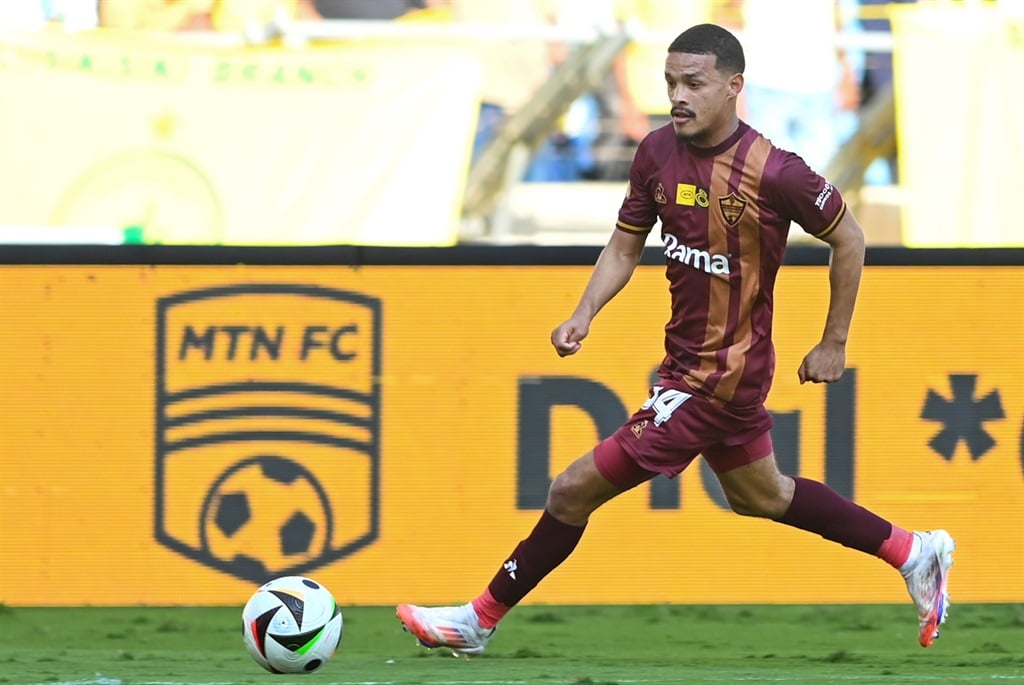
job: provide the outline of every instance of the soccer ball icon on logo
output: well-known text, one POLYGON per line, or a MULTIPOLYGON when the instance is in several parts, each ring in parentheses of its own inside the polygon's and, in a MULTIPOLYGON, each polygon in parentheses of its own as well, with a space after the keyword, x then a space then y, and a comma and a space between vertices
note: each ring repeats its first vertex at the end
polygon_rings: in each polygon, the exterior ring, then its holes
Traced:
POLYGON ((211 558, 228 566, 235 575, 256 580, 295 572, 308 567, 326 553, 332 526, 332 511, 324 488, 308 469, 297 462, 283 457, 266 455, 248 458, 231 465, 211 486, 206 496, 201 517, 201 547, 211 558))
POLYGON ((341 640, 343 629, 342 613, 333 596, 324 586, 309 578, 301 576, 286 576, 271 581, 258 588, 245 605, 242 614, 243 641, 251 657, 264 669, 276 674, 295 674, 310 673, 319 669, 333 657, 341 640))

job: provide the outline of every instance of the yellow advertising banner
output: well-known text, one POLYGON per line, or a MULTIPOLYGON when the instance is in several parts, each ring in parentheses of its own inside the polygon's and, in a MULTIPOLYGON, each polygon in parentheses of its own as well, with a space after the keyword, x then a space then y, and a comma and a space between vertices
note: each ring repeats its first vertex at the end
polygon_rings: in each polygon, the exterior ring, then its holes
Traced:
MULTIPOLYGON (((574 308, 589 266, 7 266, 0 267, 0 597, 8 605, 234 604, 267 576, 306 572, 331 586, 343 604, 448 603, 475 597, 537 520, 550 479, 643 404, 661 349, 667 304, 662 267, 641 266, 632 283, 598 318, 580 354, 561 360, 548 345, 549 331, 574 308)), ((785 267, 776 289, 777 378, 769 400, 779 461, 789 472, 820 480, 899 525, 915 529, 948 528, 959 542, 951 588, 956 601, 1024 601, 1024 330, 1024 285, 1021 267, 868 267, 848 353, 849 374, 837 385, 799 385, 795 370, 820 333, 829 294, 824 267, 785 267)), ((886 563, 791 528, 730 513, 707 467, 699 462, 677 480, 658 479, 611 502, 595 515, 576 553, 537 588, 528 601, 550 603, 906 602, 904 582, 886 563)))
POLYGON ((1024 220, 1011 198, 1017 197, 1024 183, 1021 161, 1024 157, 1024 89, 1005 85, 1024 83, 1024 13, 1010 3, 965 3, 892 4, 893 50, 900 174, 904 200, 902 212, 904 244, 914 247, 1024 246, 1024 220))
POLYGON ((168 244, 326 244, 445 246, 456 243, 464 187, 479 104, 480 67, 476 62, 436 47, 347 43, 306 49, 187 46, 98 31, 80 34, 48 33, 0 37, 0 88, 7 106, 0 108, 0 224, 22 226, 45 241, 47 227, 122 228, 131 239, 168 244), (395 220, 396 205, 415 212, 416 222, 395 220))

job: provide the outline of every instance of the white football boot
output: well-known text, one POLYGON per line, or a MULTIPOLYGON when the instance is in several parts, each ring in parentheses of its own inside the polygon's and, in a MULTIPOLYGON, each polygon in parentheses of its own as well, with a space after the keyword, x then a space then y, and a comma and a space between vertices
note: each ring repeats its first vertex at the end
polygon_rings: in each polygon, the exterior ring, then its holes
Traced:
POLYGON ((919 640, 922 647, 929 647, 939 635, 939 626, 946 620, 949 603, 948 582, 949 570, 953 562, 952 554, 955 548, 955 542, 946 530, 936 530, 929 532, 914 532, 920 542, 920 551, 917 557, 909 567, 901 572, 907 584, 908 592, 914 601, 918 611, 920 631, 919 640))
POLYGON ((459 606, 430 608, 407 604, 399 604, 396 609, 396 615, 403 624, 403 629, 415 635, 423 646, 429 648, 446 647, 463 654, 473 655, 482 653, 496 628, 485 628, 480 625, 478 617, 471 603, 459 606))

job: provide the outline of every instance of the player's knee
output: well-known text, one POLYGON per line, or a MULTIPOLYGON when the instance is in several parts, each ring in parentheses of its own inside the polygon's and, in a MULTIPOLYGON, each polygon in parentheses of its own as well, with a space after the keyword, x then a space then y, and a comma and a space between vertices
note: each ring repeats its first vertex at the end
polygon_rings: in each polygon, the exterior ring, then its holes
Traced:
POLYGON ((750 471, 740 477, 733 475, 720 478, 726 498, 732 510, 736 513, 745 516, 775 519, 781 518, 788 509, 794 492, 793 479, 778 472, 761 473, 750 471))
POLYGON ((599 505, 589 496, 583 483, 573 477, 571 473, 565 472, 554 479, 549 489, 546 507, 551 514, 563 522, 575 525, 585 525, 590 515, 599 505))
POLYGON ((727 496, 727 500, 733 512, 742 516, 757 517, 765 517, 765 507, 755 498, 751 498, 735 495, 727 496))
POLYGON ((763 491, 762 492, 740 493, 726 493, 726 497, 732 511, 742 516, 775 519, 781 518, 785 513, 789 503, 781 491, 763 491))

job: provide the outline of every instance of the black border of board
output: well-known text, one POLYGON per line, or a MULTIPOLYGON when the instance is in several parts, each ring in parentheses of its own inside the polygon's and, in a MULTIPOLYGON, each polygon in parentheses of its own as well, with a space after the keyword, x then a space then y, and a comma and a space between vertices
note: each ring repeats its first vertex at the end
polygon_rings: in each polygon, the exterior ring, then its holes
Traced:
MULTIPOLYGON (((0 245, 0 265, 239 265, 330 266, 565 266, 592 265, 601 250, 600 246, 473 245, 449 247, 384 247, 337 245, 313 246, 195 246, 161 245, 30 245, 0 245)), ((866 265, 873 266, 1024 266, 1024 248, 913 248, 880 246, 867 248, 866 265)), ((825 247, 799 245, 787 247, 785 264, 800 266, 819 266, 828 264, 829 250, 825 247)), ((647 247, 641 263, 648 265, 664 264, 664 258, 658 247, 647 247)))

